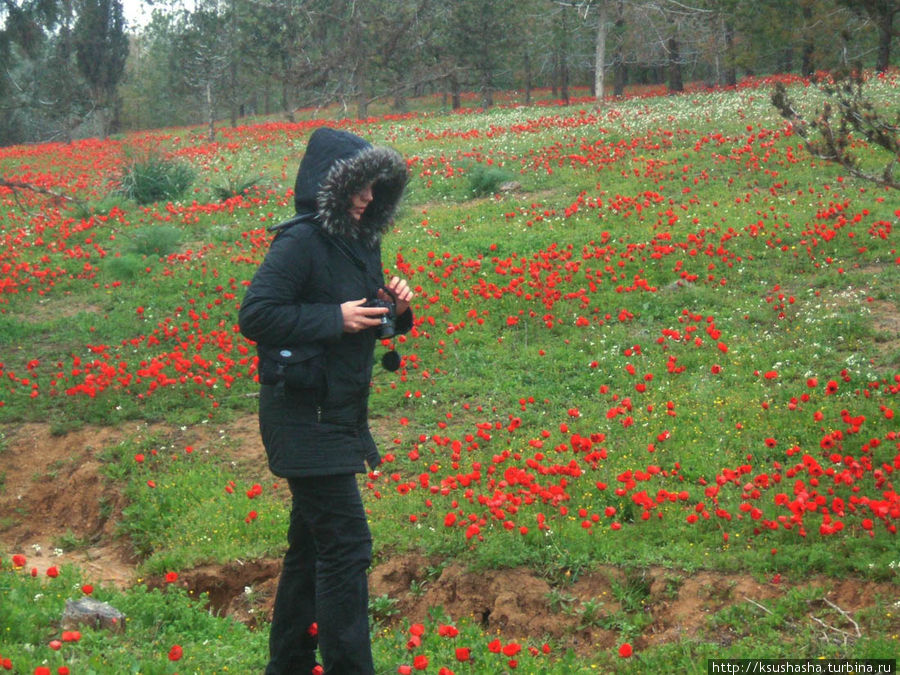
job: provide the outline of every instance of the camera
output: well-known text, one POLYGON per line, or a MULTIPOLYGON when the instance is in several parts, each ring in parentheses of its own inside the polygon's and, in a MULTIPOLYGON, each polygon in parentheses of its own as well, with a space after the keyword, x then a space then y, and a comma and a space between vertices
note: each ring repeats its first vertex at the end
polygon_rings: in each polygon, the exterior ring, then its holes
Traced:
POLYGON ((383 307, 388 309, 388 312, 379 317, 380 323, 376 328, 376 333, 379 339, 385 339, 393 337, 396 332, 395 324, 396 314, 395 302, 377 299, 366 302, 363 306, 368 307, 383 307))

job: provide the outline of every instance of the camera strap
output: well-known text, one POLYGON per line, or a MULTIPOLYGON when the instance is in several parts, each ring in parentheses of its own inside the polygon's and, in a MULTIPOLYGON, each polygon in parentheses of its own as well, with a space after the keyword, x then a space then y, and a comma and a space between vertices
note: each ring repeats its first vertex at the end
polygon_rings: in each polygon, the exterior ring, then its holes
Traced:
POLYGON ((320 228, 318 230, 325 240, 331 243, 347 258, 359 269, 365 273, 368 273, 367 267, 362 259, 343 241, 326 233, 325 231, 320 228))
POLYGON ((337 237, 331 235, 324 231, 321 227, 316 227, 318 233, 328 242, 338 249, 339 252, 351 262, 373 283, 375 288, 384 289, 383 282, 378 275, 373 273, 366 264, 364 260, 344 241, 337 237))
POLYGON ((303 213, 301 214, 296 214, 290 218, 279 223, 266 228, 268 232, 274 232, 277 236, 284 231, 295 225, 308 220, 308 221, 315 222, 315 214, 309 213, 303 213))

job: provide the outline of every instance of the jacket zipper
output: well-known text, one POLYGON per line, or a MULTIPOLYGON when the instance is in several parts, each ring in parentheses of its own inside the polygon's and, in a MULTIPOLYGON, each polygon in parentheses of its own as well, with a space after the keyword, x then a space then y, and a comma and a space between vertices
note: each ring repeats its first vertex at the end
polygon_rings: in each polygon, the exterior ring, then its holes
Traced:
POLYGON ((316 406, 317 420, 318 423, 321 423, 322 419, 322 414, 323 410, 321 406, 316 406))

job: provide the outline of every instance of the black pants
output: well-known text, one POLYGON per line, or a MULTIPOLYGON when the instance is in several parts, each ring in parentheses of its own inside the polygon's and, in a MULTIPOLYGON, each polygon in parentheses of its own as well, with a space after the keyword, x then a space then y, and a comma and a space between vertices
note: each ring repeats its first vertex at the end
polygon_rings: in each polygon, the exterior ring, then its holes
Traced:
POLYGON ((289 547, 285 556, 276 596, 269 643, 271 657, 265 675, 308 675, 316 665, 316 648, 318 644, 326 674, 332 675, 366 675, 374 673, 369 632, 367 571, 371 561, 371 537, 355 474, 288 479, 293 499, 288 536, 289 547), (309 629, 315 622, 318 628, 317 635, 309 629))

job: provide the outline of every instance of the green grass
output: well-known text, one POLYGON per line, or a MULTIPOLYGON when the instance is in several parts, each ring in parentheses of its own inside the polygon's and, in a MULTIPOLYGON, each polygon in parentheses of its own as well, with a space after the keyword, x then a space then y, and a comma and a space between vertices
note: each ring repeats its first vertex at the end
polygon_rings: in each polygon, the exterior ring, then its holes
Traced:
MULTIPOLYGON (((896 198, 806 157, 760 88, 656 100, 625 100, 602 108, 521 108, 351 125, 377 142, 390 142, 411 159, 411 186, 383 252, 384 264, 416 286, 416 328, 394 345, 407 360, 398 373, 375 372, 371 400, 373 426, 387 461, 379 475, 362 478, 379 563, 411 550, 437 563, 409 592, 422 598, 450 560, 480 571, 526 566, 550 584, 559 614, 636 646, 634 658, 621 660, 614 649, 575 654, 570 637, 503 636, 500 654, 489 647, 496 636, 476 619, 447 616, 436 606, 416 651, 393 597, 373 598, 376 661, 385 673, 426 654, 430 671, 509 672, 502 646, 521 642, 520 672, 705 672, 707 657, 881 657, 897 651, 896 609, 878 604, 860 619, 864 634, 842 644, 821 640, 817 618, 833 626, 842 617, 807 591, 791 590, 765 608, 741 602, 713 614, 694 637, 651 645, 644 571, 661 566, 676 580, 701 569, 766 578, 851 577, 871 583, 897 580, 896 537, 878 517, 869 537, 865 502, 896 494, 890 478, 896 463, 898 345, 892 327, 897 308, 896 198), (568 600, 572 582, 606 564, 628 571, 614 587, 615 612, 596 600, 568 600), (818 493, 845 529, 831 534, 820 509, 786 529, 777 493, 793 498, 800 489, 818 493), (480 198, 473 180, 490 166, 521 184, 517 190, 495 195, 491 180, 480 198), (814 475, 813 465, 850 475, 852 484, 814 475), (458 646, 471 647, 471 662, 456 659, 458 646), (461 633, 450 639, 437 629, 452 623, 461 633)), ((278 132, 242 127, 226 156, 180 148, 198 185, 182 201, 144 206, 104 197, 102 171, 81 188, 88 203, 67 214, 45 211, 37 234, 30 215, 43 205, 7 199, 0 261, 14 285, 0 296, 0 344, 12 345, 0 363, 0 452, 17 423, 47 421, 58 434, 88 424, 159 423, 186 433, 254 413, 253 350, 234 329, 241 296, 268 244, 264 227, 291 214, 290 186, 307 130, 301 125, 278 132), (216 186, 244 194, 220 202, 216 186)), ((141 576, 281 555, 289 496, 258 460, 235 460, 226 442, 211 442, 190 453, 163 435, 138 440, 125 433, 100 454, 105 482, 123 498, 116 531, 135 551, 141 576)), ((31 666, 69 664, 74 672, 251 672, 264 662, 266 632, 213 616, 177 590, 96 591, 135 613, 124 639, 92 632, 57 653, 47 648, 63 600, 88 581, 69 569, 58 579, 35 579, 8 566, 9 545, 3 550, 0 655, 31 666), (175 641, 185 649, 183 661, 170 663, 165 654, 175 641), (173 613, 165 627, 151 613, 157 605, 173 613)), ((70 168, 44 156, 28 160, 62 182, 84 158, 70 168)), ((141 149, 109 146, 102 159, 115 166, 141 149)), ((11 174, 27 161, 10 151, 0 163, 11 174)), ((888 103, 897 85, 887 82, 874 92, 888 103)), ((78 546, 77 533, 60 533, 61 541, 78 546)))
POLYGON ((114 673, 138 672, 159 675, 181 672, 255 672, 264 669, 265 635, 248 629, 236 621, 220 618, 198 609, 198 599, 173 584, 161 590, 139 584, 124 594, 99 587, 91 593, 94 599, 111 605, 127 616, 125 630, 120 632, 82 627, 77 640, 67 639, 59 625, 67 600, 82 597, 81 587, 86 581, 74 570, 62 568, 57 578, 33 578, 24 571, 0 570, 0 587, 4 600, 0 612, 4 632, 0 657, 9 659, 18 669, 22 663, 51 667, 53 672, 64 666, 74 673, 114 673), (169 652, 176 645, 182 648, 183 656, 178 662, 170 661, 169 652), (57 651, 51 647, 52 640, 60 640, 63 644, 57 651))
POLYGON ((202 455, 151 441, 135 448, 128 442, 108 450, 103 458, 108 467, 109 478, 122 484, 128 505, 123 510, 120 532, 128 537, 135 552, 142 560, 141 569, 146 574, 157 575, 211 561, 274 556, 281 550, 287 525, 286 514, 279 508, 285 501, 277 495, 287 487, 260 470, 238 471, 223 460, 222 448, 207 449, 202 455))

